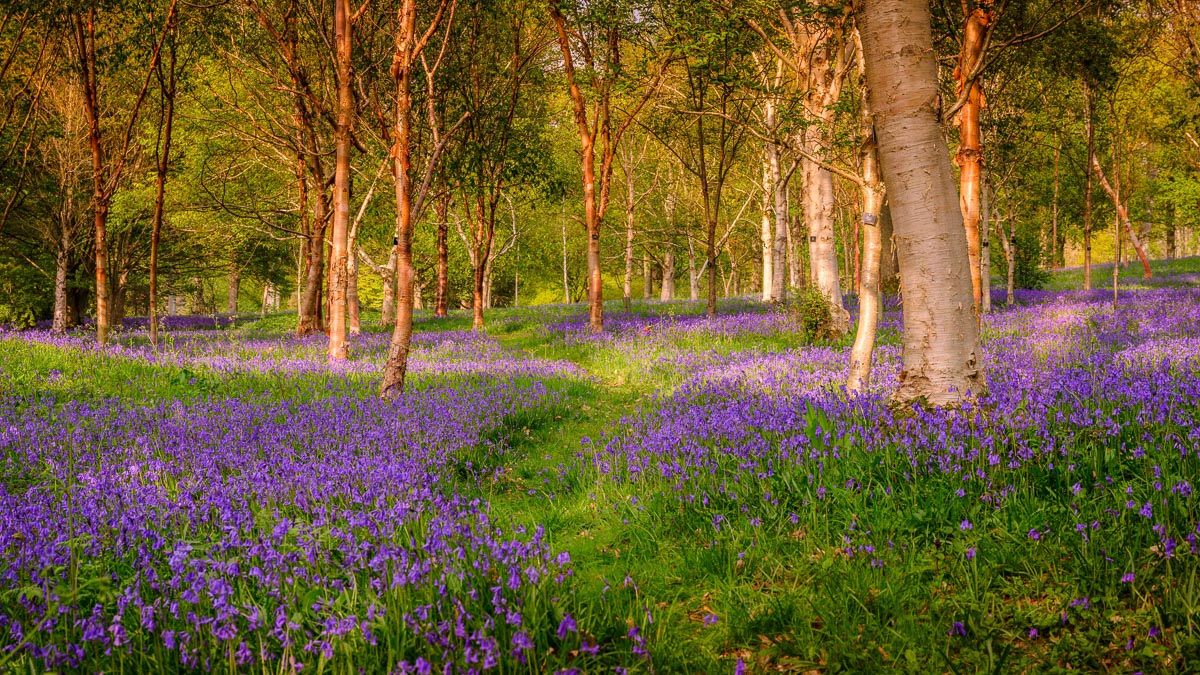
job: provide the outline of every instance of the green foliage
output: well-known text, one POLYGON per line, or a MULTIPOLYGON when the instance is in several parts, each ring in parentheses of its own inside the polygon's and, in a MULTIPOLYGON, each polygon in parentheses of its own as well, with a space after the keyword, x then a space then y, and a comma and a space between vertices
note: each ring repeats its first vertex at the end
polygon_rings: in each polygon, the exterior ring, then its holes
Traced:
POLYGON ((831 305, 825 295, 820 292, 815 286, 811 285, 794 290, 789 299, 787 307, 801 329, 801 333, 807 340, 823 341, 833 339, 840 336, 839 332, 835 330, 831 305))

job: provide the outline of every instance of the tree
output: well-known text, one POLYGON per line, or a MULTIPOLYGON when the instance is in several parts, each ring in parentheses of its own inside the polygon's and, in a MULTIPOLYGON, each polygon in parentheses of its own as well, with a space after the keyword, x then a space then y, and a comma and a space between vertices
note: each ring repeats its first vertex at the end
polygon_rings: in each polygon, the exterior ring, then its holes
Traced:
POLYGON ((623 61, 622 44, 629 40, 644 18, 620 0, 569 5, 561 0, 549 0, 549 9, 563 59, 563 69, 572 105, 573 119, 580 139, 585 230, 587 239, 589 326, 592 331, 603 331, 603 288, 600 247, 600 227, 608 205, 615 158, 621 139, 658 87, 666 62, 657 67, 643 86, 640 98, 621 119, 614 105, 619 85, 629 86, 627 65, 623 61), (590 115, 585 85, 592 99, 590 115), (583 70, 576 69, 576 60, 580 61, 583 70), (597 167, 597 144, 600 153, 597 167))
POLYGON ((987 388, 973 307, 970 264, 966 254, 966 237, 936 105, 938 98, 937 68, 928 6, 924 0, 863 0, 859 16, 868 91, 874 115, 880 165, 887 188, 899 256, 904 301, 903 366, 894 402, 923 401, 932 405, 952 405, 975 398, 987 388))
POLYGON ((112 199, 124 172, 137 119, 148 90, 151 77, 158 67, 161 49, 174 20, 177 0, 172 0, 167 10, 161 38, 155 42, 149 64, 141 86, 128 112, 127 124, 112 162, 105 155, 105 140, 101 121, 100 74, 97 58, 97 9, 93 7, 73 14, 71 18, 74 34, 75 59, 89 125, 89 139, 92 157, 93 192, 92 203, 95 242, 96 312, 97 340, 102 347, 107 345, 111 317, 108 266, 107 222, 112 199))
MULTIPOLYGON (((456 0, 441 0, 424 33, 417 30, 417 0, 403 0, 398 10, 394 53, 391 70, 396 89, 394 164, 393 174, 396 202, 396 239, 397 285, 396 318, 386 358, 379 396, 389 400, 397 398, 404 390, 413 325, 413 282, 415 274, 412 255, 412 234, 414 211, 419 210, 421 203, 415 199, 411 172, 412 140, 412 82, 416 63, 432 36, 436 33, 448 8, 452 19, 456 0)), ((437 162, 437 149, 428 161, 425 181, 417 198, 422 199, 428 191, 429 179, 437 162)))

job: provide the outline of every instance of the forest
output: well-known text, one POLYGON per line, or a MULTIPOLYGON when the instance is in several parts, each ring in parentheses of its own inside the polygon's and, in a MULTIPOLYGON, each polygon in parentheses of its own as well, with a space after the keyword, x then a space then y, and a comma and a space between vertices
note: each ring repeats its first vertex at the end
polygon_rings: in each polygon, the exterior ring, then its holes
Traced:
POLYGON ((1200 661, 1200 397, 1200 1, 1170 0, 4 0, 0 5, 0 672, 630 673, 719 672, 1196 672, 1200 661))

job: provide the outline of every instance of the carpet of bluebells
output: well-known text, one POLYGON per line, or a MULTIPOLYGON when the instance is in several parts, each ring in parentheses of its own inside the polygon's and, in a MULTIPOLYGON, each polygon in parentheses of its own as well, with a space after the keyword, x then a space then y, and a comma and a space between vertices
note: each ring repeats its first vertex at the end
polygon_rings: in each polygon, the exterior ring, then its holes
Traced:
POLYGON ((1030 291, 985 319, 989 394, 971 407, 950 412, 888 407, 899 366, 899 306, 888 302, 871 391, 853 398, 844 391, 847 343, 810 343, 794 314, 738 299, 709 319, 687 304, 650 303, 630 313, 611 312, 603 335, 589 334, 579 306, 497 313, 487 334, 422 321, 415 336, 410 391, 393 404, 373 397, 388 334, 368 331, 355 339, 348 364, 326 364, 323 336, 299 339, 246 322, 170 323, 157 351, 135 321, 103 352, 84 331, 59 337, 40 329, 0 334, 0 506, 0 672, 542 672, 1009 671, 1193 672, 1200 669, 1200 370, 1200 287, 1193 274, 1153 288, 1123 291, 1115 307, 1108 292, 1030 291))

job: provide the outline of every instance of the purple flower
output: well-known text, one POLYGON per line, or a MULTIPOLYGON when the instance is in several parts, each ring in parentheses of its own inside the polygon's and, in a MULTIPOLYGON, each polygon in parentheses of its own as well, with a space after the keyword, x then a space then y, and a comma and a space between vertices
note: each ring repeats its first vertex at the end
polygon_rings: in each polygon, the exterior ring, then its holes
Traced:
POLYGON ((577 632, 577 625, 575 619, 569 614, 565 614, 557 629, 557 635, 560 640, 565 639, 567 634, 577 632))

